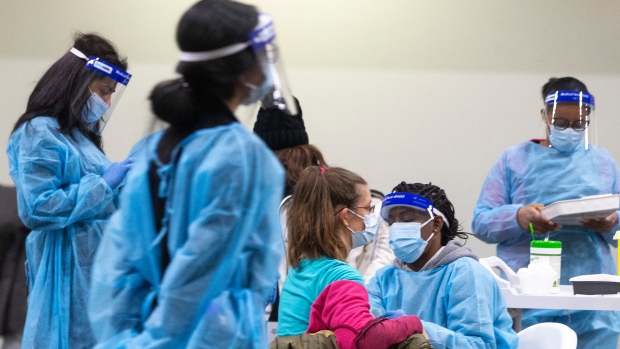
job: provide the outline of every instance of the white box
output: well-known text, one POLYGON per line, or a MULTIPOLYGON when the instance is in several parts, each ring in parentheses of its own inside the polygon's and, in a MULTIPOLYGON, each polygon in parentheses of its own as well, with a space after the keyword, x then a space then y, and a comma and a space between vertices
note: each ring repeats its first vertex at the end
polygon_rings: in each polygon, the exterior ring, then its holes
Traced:
POLYGON ((563 225, 581 225, 580 220, 587 218, 600 218, 607 217, 620 208, 620 194, 603 194, 584 197, 579 199, 558 201, 549 205, 544 207, 540 212, 543 217, 549 219, 555 223, 563 225))

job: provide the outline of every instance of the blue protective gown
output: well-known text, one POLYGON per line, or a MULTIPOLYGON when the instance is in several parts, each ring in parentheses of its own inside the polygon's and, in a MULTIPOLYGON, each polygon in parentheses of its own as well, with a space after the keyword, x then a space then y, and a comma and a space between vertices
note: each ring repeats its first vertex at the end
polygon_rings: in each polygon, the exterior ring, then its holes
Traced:
POLYGON ((167 199, 162 231, 156 231, 148 177, 149 162, 156 159, 156 151, 162 132, 153 134, 143 152, 139 153, 120 197, 120 209, 114 214, 106 231, 94 265, 89 315, 101 348, 267 348, 264 310, 267 298, 278 278, 277 270, 281 255, 282 236, 278 210, 284 182, 284 171, 277 159, 258 137, 249 132, 236 121, 230 124, 196 131, 182 141, 172 153, 172 159, 182 149, 178 162, 172 161, 158 169, 161 180, 158 194, 167 199), (171 261, 162 272, 160 244, 165 237, 171 261))
POLYGON ((372 313, 379 314, 388 310, 403 310, 406 314, 417 315, 421 320, 431 343, 435 349, 453 349, 486 348, 517 349, 517 336, 511 328, 512 321, 506 310, 505 301, 492 275, 474 259, 465 257, 430 270, 417 272, 403 270, 393 265, 380 269, 367 285, 372 313))
POLYGON ((7 148, 10 174, 17 188, 19 215, 24 224, 32 230, 26 241, 27 263, 27 276, 29 284, 28 310, 22 344, 23 348, 91 348, 96 343, 87 318, 88 287, 90 278, 90 268, 106 222, 115 210, 114 199, 115 193, 101 177, 111 163, 91 141, 77 130, 72 133, 73 138, 59 132, 57 119, 50 117, 38 117, 21 126, 10 138, 7 148))
MULTIPOLYGON (((519 208, 531 203, 547 205, 559 200, 574 199, 590 195, 616 193, 620 192, 620 175, 618 167, 606 149, 592 145, 588 151, 581 146, 571 153, 562 153, 553 148, 541 146, 532 140, 505 150, 493 166, 485 181, 474 212, 473 231, 476 236, 487 243, 497 243, 497 255, 515 271, 528 265, 531 235, 518 225, 516 216, 519 208)), ((617 245, 612 239, 614 233, 620 226, 616 225, 607 233, 598 233, 579 226, 566 226, 555 232, 550 233, 551 239, 562 241, 561 274, 561 284, 570 284, 568 280, 573 276, 602 273, 615 274, 616 270, 608 245, 617 245)), ((601 311, 528 310, 523 312, 523 327, 545 321, 564 322, 579 334, 579 347, 615 348, 620 330, 620 316, 619 312, 601 311)))

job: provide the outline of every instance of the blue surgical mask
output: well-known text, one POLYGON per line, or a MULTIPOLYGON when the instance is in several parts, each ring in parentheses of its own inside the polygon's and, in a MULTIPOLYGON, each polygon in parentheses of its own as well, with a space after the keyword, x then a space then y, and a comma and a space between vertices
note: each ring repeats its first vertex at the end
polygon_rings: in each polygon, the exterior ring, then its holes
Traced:
POLYGON ((273 80, 269 72, 264 72, 264 79, 261 85, 257 86, 248 82, 244 82, 244 85, 251 89, 250 95, 244 100, 242 102, 243 105, 249 105, 257 102, 262 100, 269 92, 273 87, 273 80))
POLYGON ((584 131, 577 131, 571 128, 569 128, 562 130, 558 129, 554 126, 550 126, 549 130, 550 130, 549 140, 552 145, 556 149, 561 152, 570 152, 574 150, 578 147, 582 140, 584 136, 584 131))
POLYGON ((419 259, 424 252, 428 244, 428 242, 434 235, 434 231, 427 240, 422 239, 421 234, 422 227, 429 223, 434 218, 431 218, 423 223, 412 222, 400 223, 393 223, 389 228, 389 245, 397 258, 407 263, 412 263, 419 259))
POLYGON ((81 116, 83 121, 90 126, 94 127, 95 123, 100 120, 109 108, 108 104, 97 94, 92 92, 91 91, 91 95, 86 103, 82 109, 81 116))
POLYGON ((364 220, 365 227, 363 231, 359 232, 354 232, 350 227, 346 227, 352 232, 352 248, 363 246, 367 244, 373 240, 378 230, 379 226, 378 217, 373 213, 365 215, 363 217, 354 212, 350 210, 348 211, 358 217, 364 220))

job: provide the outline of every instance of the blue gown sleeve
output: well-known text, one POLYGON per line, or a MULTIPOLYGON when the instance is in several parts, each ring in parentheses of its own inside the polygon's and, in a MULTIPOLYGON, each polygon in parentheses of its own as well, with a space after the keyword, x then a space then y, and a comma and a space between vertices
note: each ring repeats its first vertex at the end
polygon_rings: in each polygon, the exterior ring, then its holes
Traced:
MULTIPOLYGON (((607 150, 603 148, 603 156, 610 162, 612 181, 613 185, 612 192, 614 194, 620 194, 620 170, 617 164, 607 150)), ((614 240, 613 237, 616 232, 620 230, 620 210, 616 211, 617 215, 618 213, 619 220, 613 228, 608 232, 601 234, 605 241, 612 246, 617 248, 618 244, 618 240, 614 240)))
POLYGON ((524 205, 511 203, 510 192, 511 190, 507 165, 507 152, 504 152, 496 162, 490 171, 484 182, 480 195, 475 208, 472 224, 472 229, 475 236, 488 243, 499 243, 520 235, 526 232, 517 224, 517 211, 524 205))
POLYGON ((366 286, 369 296, 370 310, 373 316, 377 317, 385 312, 385 308, 382 301, 383 299, 382 295, 381 286, 379 279, 383 274, 380 269, 370 280, 366 286))
MULTIPOLYGON (((129 259, 131 255, 139 254, 135 244, 131 243, 128 230, 124 229, 123 220, 125 216, 123 211, 119 210, 111 218, 98 249, 93 267, 93 273, 91 285, 88 311, 92 330, 99 341, 108 341, 108 344, 122 342, 121 338, 129 339, 137 335, 136 331, 144 320, 144 312, 143 305, 150 303, 146 299, 153 290, 154 279, 149 280, 137 269, 129 259)), ((113 345, 104 347, 115 347, 113 345)), ((155 274, 156 269, 152 269, 155 274)))
POLYGON ((469 262, 453 274, 453 279, 448 283, 445 291, 446 305, 446 327, 441 326, 434 323, 423 321, 423 326, 432 345, 437 349, 448 348, 471 349, 495 348, 502 349, 513 349, 517 347, 517 336, 511 328, 512 321, 506 310, 505 300, 491 275, 483 268, 474 268, 469 262))
POLYGON ((81 156, 64 140, 66 136, 57 131, 39 124, 32 123, 24 125, 23 135, 10 141, 20 142, 19 146, 9 143, 9 147, 17 148, 16 163, 12 165, 16 171, 12 176, 19 191, 19 211, 20 217, 26 226, 32 230, 43 230, 62 229, 75 223, 92 219, 101 213, 114 200, 114 192, 97 173, 88 173, 80 177, 80 168, 76 166, 77 162, 68 160, 73 157, 81 156))

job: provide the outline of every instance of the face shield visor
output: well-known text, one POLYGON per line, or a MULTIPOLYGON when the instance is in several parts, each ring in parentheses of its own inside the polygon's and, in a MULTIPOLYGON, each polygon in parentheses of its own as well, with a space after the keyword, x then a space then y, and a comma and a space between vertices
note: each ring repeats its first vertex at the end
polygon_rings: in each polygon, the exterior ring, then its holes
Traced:
POLYGON ((261 101, 264 108, 276 108, 286 112, 290 115, 296 115, 298 111, 289 86, 279 48, 276 42, 275 30, 271 16, 266 14, 260 14, 258 27, 250 34, 251 44, 264 73, 266 80, 271 80, 272 87, 267 94, 261 101))
POLYGON ((84 122, 88 125, 91 130, 100 135, 108 122, 125 89, 131 78, 131 74, 111 64, 93 56, 87 58, 83 53, 73 47, 70 52, 86 61, 85 67, 89 70, 89 75, 84 84, 79 91, 71 106, 73 110, 79 110, 79 114, 84 122))
POLYGON ((596 137, 593 117, 595 108, 594 96, 586 92, 569 90, 560 90, 547 95, 545 99, 545 105, 543 109, 543 117, 546 124, 547 136, 551 146, 562 152, 571 152, 582 149, 587 150, 591 144, 595 144, 596 137))
POLYGON ((298 111, 290 90, 279 48, 276 42, 275 30, 271 15, 259 14, 258 24, 250 34, 247 42, 238 43, 211 51, 195 52, 180 52, 180 60, 184 62, 201 62, 221 58, 235 54, 251 46, 256 56, 264 77, 263 82, 258 86, 247 82, 243 83, 251 90, 249 97, 241 103, 246 106, 248 110, 258 110, 258 103, 261 102, 264 108, 276 108, 292 115, 296 115, 298 111))
POLYGON ((406 221, 415 218, 415 221, 421 221, 422 224, 428 220, 433 219, 435 215, 441 216, 445 225, 449 228, 449 222, 444 214, 435 208, 433 204, 430 200, 423 196, 406 192, 394 192, 385 196, 381 206, 380 214, 383 220, 390 223, 389 212, 396 207, 404 207, 409 209, 409 217, 407 217, 408 212, 404 211, 399 214, 405 215, 398 221, 406 221))

